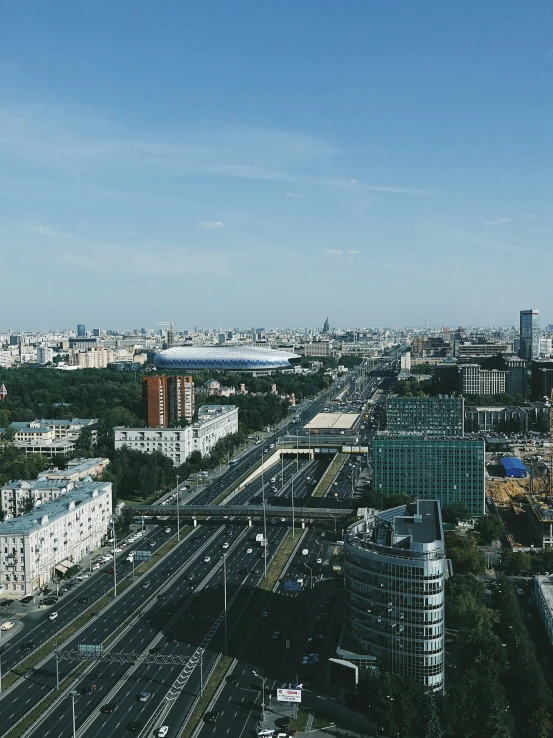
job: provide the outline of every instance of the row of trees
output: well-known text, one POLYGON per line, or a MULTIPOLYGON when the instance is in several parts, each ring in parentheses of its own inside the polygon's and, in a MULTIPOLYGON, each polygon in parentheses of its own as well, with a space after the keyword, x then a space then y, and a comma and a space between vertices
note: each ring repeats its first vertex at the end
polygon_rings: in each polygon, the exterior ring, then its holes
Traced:
POLYGON ((529 552, 520 551, 504 550, 502 554, 502 568, 505 574, 519 576, 530 576, 547 572, 553 572, 553 549, 549 548, 542 549, 529 552))

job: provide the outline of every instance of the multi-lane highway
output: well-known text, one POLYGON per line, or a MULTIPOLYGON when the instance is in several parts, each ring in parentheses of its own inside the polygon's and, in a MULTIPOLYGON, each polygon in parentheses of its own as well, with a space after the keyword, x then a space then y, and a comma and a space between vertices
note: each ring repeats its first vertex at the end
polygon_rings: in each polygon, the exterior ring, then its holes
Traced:
MULTIPOLYGON (((247 529, 243 524, 217 527, 207 524, 191 533, 188 538, 130 590, 117 599, 105 614, 100 614, 67 649, 75 649, 78 643, 99 644, 131 613, 143 611, 113 650, 139 653, 160 647, 162 653, 191 657, 223 610, 221 560, 223 552, 228 553, 227 595, 230 605, 228 615, 229 623, 237 616, 247 600, 238 590, 248 592, 264 574, 259 550, 251 539, 260 528, 247 529), (163 599, 157 600, 159 585, 164 587, 163 599), (193 589, 187 576, 194 576, 193 589), (205 577, 213 577, 203 585, 205 577), (174 634, 178 640, 171 643, 174 634)), ((110 663, 95 664, 80 684, 84 690, 93 683, 97 686, 92 695, 75 698, 76 729, 86 727, 86 736, 105 731, 108 724, 116 730, 135 721, 146 723, 165 699, 184 666, 138 665, 126 679, 129 664, 110 663), (117 703, 117 709, 111 715, 98 712, 106 700, 117 703), (138 693, 145 690, 152 693, 145 703, 138 701, 138 693)), ((318 478, 324 472, 325 462, 288 460, 282 465, 274 465, 265 478, 265 494, 291 495, 291 482, 294 475, 294 495, 300 497, 307 495, 312 486, 307 477, 318 478)), ((9 727, 54 686, 55 661, 51 658, 40 673, 15 685, 18 700, 0 700, 0 725, 9 727)), ((182 722, 199 688, 199 668, 192 670, 185 689, 176 690, 172 713, 175 721, 182 722)), ((49 724, 70 725, 67 734, 71 735, 71 700, 66 699, 49 715, 46 724, 36 729, 47 736, 49 724)), ((212 642, 206 646, 202 667, 205 674, 221 648, 221 627, 212 642)), ((288 527, 277 524, 268 529, 269 549, 271 555, 288 527)), ((252 496, 261 494, 261 478, 234 497, 237 502, 245 503, 252 496)), ((71 619, 61 607, 59 621, 44 624, 53 630, 71 619)), ((64 660, 59 665, 61 680, 71 666, 64 660)))
MULTIPOLYGON (((207 521, 192 532, 161 561, 85 626, 63 650, 76 649, 78 644, 99 644, 132 616, 132 626, 123 631, 112 651, 120 653, 147 653, 153 649, 163 656, 170 655, 193 660, 188 663, 171 665, 103 662, 88 665, 86 674, 79 681, 77 696, 72 699, 65 695, 33 733, 47 735, 72 735, 72 712, 74 700, 76 731, 87 736, 116 734, 138 721, 137 733, 156 727, 154 718, 163 705, 172 705, 165 721, 173 731, 183 722, 200 688, 200 672, 205 675, 223 648, 223 628, 221 624, 208 642, 204 641, 223 611, 222 555, 227 553, 227 620, 229 628, 247 605, 248 595, 263 576, 263 560, 252 538, 262 527, 246 528, 243 523, 221 525, 215 521, 207 521), (113 713, 99 712, 106 702, 118 704, 113 713), (151 693, 144 702, 137 698, 142 690, 151 693), (204 647, 201 665, 197 664, 197 650, 204 647), (93 683, 96 687, 89 696, 83 694, 93 683)), ((106 574, 109 564, 59 600, 55 607, 59 614, 55 622, 48 620, 49 611, 28 614, 20 632, 5 640, 2 661, 3 671, 14 669, 24 655, 20 645, 32 639, 37 647, 63 629, 112 586, 113 576, 106 574)), ((232 504, 245 504, 253 498, 291 497, 293 483, 294 497, 300 506, 326 469, 326 461, 285 460, 267 471, 263 478, 258 478, 233 497, 232 504)), ((0 735, 4 734, 55 686, 55 661, 52 657, 2 695, 0 702, 0 735)), ((282 428, 248 451, 225 473, 192 500, 193 504, 206 504, 214 500, 261 458, 262 454, 287 430, 282 428)), ((148 526, 147 532, 132 548, 154 551, 176 532, 172 521, 170 534, 165 532, 165 526, 148 526)), ((276 522, 268 526, 269 554, 273 555, 289 526, 276 522)), ((301 407, 304 423, 323 409, 328 400, 326 396, 301 407)), ((117 567, 118 579, 129 574, 130 565, 123 562, 129 551, 119 556, 117 567)), ((65 660, 58 663, 60 682, 75 665, 65 660)), ((187 495, 185 491, 180 497, 185 507, 187 495)), ((308 541, 315 535, 309 530, 308 541)))

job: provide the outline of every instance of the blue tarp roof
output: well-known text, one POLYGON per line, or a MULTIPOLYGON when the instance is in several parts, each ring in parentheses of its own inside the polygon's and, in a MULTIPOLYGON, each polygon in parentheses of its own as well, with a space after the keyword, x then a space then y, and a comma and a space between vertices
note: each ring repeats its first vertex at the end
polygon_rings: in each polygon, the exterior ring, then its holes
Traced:
POLYGON ((519 458, 515 457, 506 457, 501 459, 501 463, 506 470, 517 469, 527 471, 526 467, 519 458))

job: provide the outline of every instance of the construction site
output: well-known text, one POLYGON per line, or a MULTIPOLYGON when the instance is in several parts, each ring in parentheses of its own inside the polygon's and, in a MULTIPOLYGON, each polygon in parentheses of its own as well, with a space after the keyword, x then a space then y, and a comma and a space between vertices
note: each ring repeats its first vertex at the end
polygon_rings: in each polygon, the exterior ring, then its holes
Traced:
POLYGON ((553 394, 552 392, 550 412, 550 436, 548 444, 543 443, 542 455, 536 453, 536 448, 524 446, 513 448, 512 453, 523 462, 529 472, 526 478, 499 477, 497 464, 492 461, 487 464, 486 494, 488 501, 492 501, 504 523, 509 543, 514 548, 546 547, 553 546, 553 394))

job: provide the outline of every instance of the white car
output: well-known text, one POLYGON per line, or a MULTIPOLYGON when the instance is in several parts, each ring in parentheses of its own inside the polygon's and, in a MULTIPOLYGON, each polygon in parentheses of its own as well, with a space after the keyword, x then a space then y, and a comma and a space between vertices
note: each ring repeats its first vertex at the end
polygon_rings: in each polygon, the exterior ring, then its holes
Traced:
POLYGON ((6 621, 8 622, 4 622, 0 627, 0 630, 5 631, 9 630, 14 627, 14 622, 10 621, 6 621))
POLYGON ((246 554, 251 554, 253 553, 253 549, 252 548, 248 548, 246 551, 246 554))
POLYGON ((122 551, 123 550, 119 547, 118 547, 111 551, 112 554, 118 553, 121 553, 122 551))
POLYGON ((58 612, 54 611, 49 616, 49 620, 53 621, 57 619, 58 617, 58 612))
POLYGON ((322 558, 317 558, 316 563, 318 564, 322 564, 322 558))
POLYGON ((211 557, 209 556, 205 556, 203 561, 205 562, 203 563, 209 563, 211 561, 211 557))
POLYGON ((158 738, 166 738, 164 737, 168 735, 169 727, 165 725, 160 727, 157 734, 158 738))
POLYGON ((171 533, 171 528, 169 527, 167 527, 164 529, 166 534, 169 533, 171 533))

